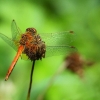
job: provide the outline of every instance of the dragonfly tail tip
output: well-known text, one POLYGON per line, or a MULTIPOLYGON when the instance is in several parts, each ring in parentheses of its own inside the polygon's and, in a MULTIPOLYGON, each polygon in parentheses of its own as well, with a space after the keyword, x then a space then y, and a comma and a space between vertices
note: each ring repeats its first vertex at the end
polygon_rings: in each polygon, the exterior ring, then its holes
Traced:
POLYGON ((6 82, 8 79, 8 77, 6 77, 5 80, 6 82))
POLYGON ((4 80, 7 81, 7 79, 4 80))

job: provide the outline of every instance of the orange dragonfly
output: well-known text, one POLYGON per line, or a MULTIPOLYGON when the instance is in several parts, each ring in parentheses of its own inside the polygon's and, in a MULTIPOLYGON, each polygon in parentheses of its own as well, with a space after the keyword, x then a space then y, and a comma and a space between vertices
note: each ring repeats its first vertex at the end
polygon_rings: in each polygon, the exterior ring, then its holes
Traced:
POLYGON ((8 37, 1 33, 0 32, 0 37, 8 44, 17 51, 17 53, 8 70, 5 80, 7 80, 9 77, 14 67, 18 60, 21 55, 22 54, 26 54, 26 55, 28 58, 29 59, 33 61, 33 60, 37 60, 41 59, 45 57, 54 56, 63 54, 63 55, 67 53, 69 51, 74 51, 75 49, 74 47, 69 45, 75 38, 75 33, 74 35, 73 31, 67 31, 56 33, 41 34, 41 38, 40 36, 37 32, 35 28, 27 28, 25 33, 22 33, 19 28, 20 27, 17 27, 15 20, 13 20, 11 25, 12 37, 13 38, 8 38, 8 37))

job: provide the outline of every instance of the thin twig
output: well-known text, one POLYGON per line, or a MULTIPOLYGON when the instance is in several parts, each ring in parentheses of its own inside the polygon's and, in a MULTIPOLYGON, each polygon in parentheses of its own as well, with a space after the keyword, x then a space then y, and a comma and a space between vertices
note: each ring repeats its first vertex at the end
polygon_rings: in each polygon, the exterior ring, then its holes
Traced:
POLYGON ((32 84, 32 79, 33 73, 35 62, 35 61, 34 59, 32 66, 30 78, 30 82, 28 91, 27 100, 30 100, 30 95, 32 84))
POLYGON ((52 77, 51 78, 49 82, 46 86, 44 90, 42 92, 38 97, 37 100, 44 100, 44 96, 50 87, 53 83, 56 77, 60 74, 61 74, 61 71, 62 73, 65 69, 67 65, 68 67, 68 63, 67 62, 63 62, 60 66, 56 71, 52 77))

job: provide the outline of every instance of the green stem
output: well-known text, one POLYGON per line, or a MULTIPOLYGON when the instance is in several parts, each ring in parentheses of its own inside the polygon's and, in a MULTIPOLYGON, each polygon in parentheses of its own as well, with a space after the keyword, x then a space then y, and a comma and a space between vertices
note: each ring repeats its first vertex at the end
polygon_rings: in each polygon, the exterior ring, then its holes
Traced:
POLYGON ((30 82, 28 91, 27 100, 30 100, 30 95, 32 84, 32 79, 33 73, 35 62, 35 61, 34 59, 32 66, 30 78, 30 82))
POLYGON ((44 100, 44 96, 50 87, 53 83, 56 77, 60 74, 62 73, 60 72, 62 72, 67 68, 65 67, 69 64, 65 62, 64 61, 56 71, 52 77, 51 78, 49 82, 46 86, 44 90, 42 92, 38 97, 37 100, 44 100))

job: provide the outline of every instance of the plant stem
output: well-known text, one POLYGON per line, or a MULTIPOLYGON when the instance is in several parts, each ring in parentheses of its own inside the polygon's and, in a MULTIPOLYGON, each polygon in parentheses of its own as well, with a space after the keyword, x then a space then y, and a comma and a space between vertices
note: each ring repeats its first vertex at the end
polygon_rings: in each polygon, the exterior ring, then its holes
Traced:
POLYGON ((34 59, 32 66, 30 78, 30 82, 28 91, 27 100, 30 100, 30 95, 32 84, 32 79, 33 73, 35 62, 35 61, 34 59))
POLYGON ((60 72, 63 72, 66 68, 67 65, 68 67, 68 63, 65 62, 64 61, 56 71, 52 77, 51 78, 49 82, 46 86, 44 90, 42 92, 38 97, 37 100, 44 100, 44 96, 50 87, 53 83, 56 77, 60 74, 62 73, 60 72))

